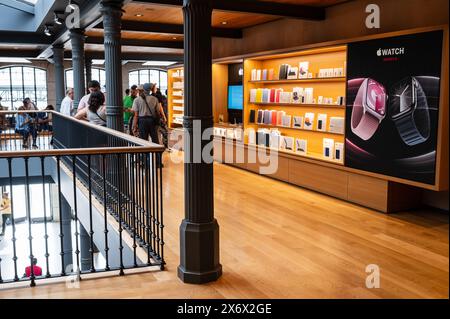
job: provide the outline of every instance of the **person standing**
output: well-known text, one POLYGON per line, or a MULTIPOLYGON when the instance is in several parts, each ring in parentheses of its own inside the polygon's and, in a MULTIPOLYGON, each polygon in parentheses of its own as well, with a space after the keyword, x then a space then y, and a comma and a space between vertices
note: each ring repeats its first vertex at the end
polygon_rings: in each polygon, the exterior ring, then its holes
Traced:
POLYGON ((104 104, 105 98, 102 92, 94 92, 90 94, 90 98, 88 102, 90 104, 86 110, 87 119, 90 123, 101 126, 106 126, 107 122, 106 113, 106 107, 104 104))
POLYGON ((95 92, 101 92, 101 86, 99 82, 95 80, 88 82, 88 89, 90 93, 82 97, 79 103, 77 111, 75 118, 81 120, 86 120, 87 122, 87 115, 86 111, 88 106, 89 106, 89 99, 91 94, 95 92))
POLYGON ((128 90, 128 94, 124 97, 123 101, 124 111, 124 123, 128 132, 128 133, 132 135, 132 130, 133 116, 134 114, 132 110, 133 103, 138 94, 136 85, 132 85, 131 89, 127 89, 126 94, 128 90))
POLYGON ((162 114, 165 116, 161 117, 160 122, 157 128, 158 130, 158 136, 161 137, 162 144, 165 146, 166 150, 169 150, 168 143, 168 130, 167 123, 168 125, 167 116, 168 108, 167 97, 164 96, 158 87, 157 89, 155 84, 153 88, 153 93, 152 95, 156 97, 160 104, 162 114))
POLYGON ((61 104, 60 113, 68 116, 72 116, 73 108, 73 104, 74 92, 73 88, 68 88, 70 89, 67 89, 65 98, 62 100, 61 104))
POLYGON ((0 207, 0 212, 2 223, 2 229, 0 235, 0 236, 4 236, 5 232, 6 225, 6 221, 11 218, 11 202, 9 198, 9 194, 7 192, 3 192, 0 207))

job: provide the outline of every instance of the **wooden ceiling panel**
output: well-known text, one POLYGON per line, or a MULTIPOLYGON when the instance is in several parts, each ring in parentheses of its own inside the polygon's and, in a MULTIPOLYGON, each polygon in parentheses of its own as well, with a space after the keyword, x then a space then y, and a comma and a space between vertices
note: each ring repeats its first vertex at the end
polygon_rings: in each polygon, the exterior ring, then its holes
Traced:
POLYGON ((147 22, 160 23, 183 24, 183 18, 182 11, 181 7, 167 6, 157 5, 138 3, 128 3, 124 8, 125 12, 123 16, 123 20, 143 21, 147 22))
POLYGON ((240 29, 268 22, 275 20, 280 18, 274 16, 255 14, 243 13, 227 12, 214 10, 212 17, 212 27, 231 28, 240 29))
MULTIPOLYGON (((122 38, 125 39, 146 40, 163 41, 183 41, 184 36, 180 35, 167 34, 136 32, 122 31, 122 38)), ((86 32, 87 37, 103 37, 103 29, 92 29, 86 32)))
MULTIPOLYGON (((175 54, 183 54, 183 50, 181 49, 162 48, 146 47, 124 46, 122 46, 122 53, 154 53, 175 54)), ((104 46, 100 44, 86 44, 85 46, 85 50, 86 52, 93 51, 104 51, 104 46)))
MULTIPOLYGON (((125 6, 124 11, 123 20, 140 21, 158 23, 179 24, 183 24, 183 16, 181 7, 167 6, 138 3, 130 3, 125 6)), ((214 10, 212 17, 212 27, 231 28, 235 28, 239 29, 275 20, 277 17, 266 15, 231 12, 220 11, 214 10), (226 22, 226 24, 222 24, 222 22, 226 22)))

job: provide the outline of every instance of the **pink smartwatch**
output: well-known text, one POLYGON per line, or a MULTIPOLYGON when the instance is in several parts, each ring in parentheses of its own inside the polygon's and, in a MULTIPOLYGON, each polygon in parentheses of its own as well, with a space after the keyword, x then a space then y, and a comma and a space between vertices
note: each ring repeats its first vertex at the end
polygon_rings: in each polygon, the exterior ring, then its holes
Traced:
POLYGON ((353 133, 362 139, 367 141, 374 135, 383 119, 386 117, 387 101, 387 95, 384 86, 372 79, 367 78, 348 80, 348 90, 349 96, 356 95, 353 105, 351 117, 351 128, 353 133))

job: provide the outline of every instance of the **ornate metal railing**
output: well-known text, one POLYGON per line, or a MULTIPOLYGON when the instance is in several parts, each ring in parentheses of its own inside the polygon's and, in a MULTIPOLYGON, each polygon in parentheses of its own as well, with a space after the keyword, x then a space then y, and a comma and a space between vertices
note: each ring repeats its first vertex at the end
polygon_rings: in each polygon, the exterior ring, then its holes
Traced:
POLYGON ((32 287, 38 279, 116 270, 123 275, 125 269, 152 266, 164 267, 163 206, 162 170, 160 165, 163 147, 113 130, 77 120, 52 111, 52 133, 38 132, 39 143, 36 149, 23 149, 21 136, 10 128, 14 125, 11 119, 18 116, 18 112, 0 112, 10 123, 1 133, 0 164, 0 180, 7 204, 9 199, 10 206, 4 219, 11 221, 11 225, 0 243, 0 283, 30 280, 32 287), (31 196, 30 185, 42 184, 42 195, 44 207, 50 205, 46 201, 47 183, 52 183, 58 204, 56 216, 48 217, 44 211, 40 232, 36 228, 31 214, 36 196, 31 196), (24 246, 24 238, 19 238, 15 208, 19 205, 18 201, 24 201, 27 213, 24 223, 28 225, 26 235, 28 244, 24 246), (15 186, 22 183, 26 187, 25 198, 14 196, 15 186), (37 250, 41 253, 42 266, 34 265, 37 250), (49 229, 57 223, 58 236, 51 236, 49 229), (24 276, 20 276, 21 265, 28 267, 24 276), (29 250, 24 263, 23 249, 29 250), (102 266, 98 261, 99 255, 103 258, 102 266), (57 259, 54 245, 58 246, 57 259))

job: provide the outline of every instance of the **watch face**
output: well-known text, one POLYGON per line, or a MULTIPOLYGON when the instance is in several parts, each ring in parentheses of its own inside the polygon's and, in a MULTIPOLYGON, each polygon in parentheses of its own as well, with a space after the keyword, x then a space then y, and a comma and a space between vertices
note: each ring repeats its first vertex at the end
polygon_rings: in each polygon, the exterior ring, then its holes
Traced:
POLYGON ((368 79, 366 93, 366 100, 365 98, 366 106, 372 110, 379 115, 384 117, 386 113, 387 96, 385 88, 379 83, 372 79, 368 79))
POLYGON ((407 113, 415 107, 417 99, 417 88, 418 82, 413 78, 406 78, 398 83, 393 87, 392 96, 391 106, 390 108, 392 117, 396 117, 403 114, 407 113))

